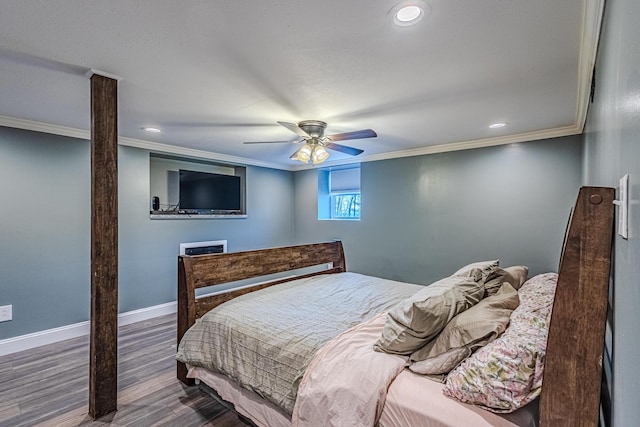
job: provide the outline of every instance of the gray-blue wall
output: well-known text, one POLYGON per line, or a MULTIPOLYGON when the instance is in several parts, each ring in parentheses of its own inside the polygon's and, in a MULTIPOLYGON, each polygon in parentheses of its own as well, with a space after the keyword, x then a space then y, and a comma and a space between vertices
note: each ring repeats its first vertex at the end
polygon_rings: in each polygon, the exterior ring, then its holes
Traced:
POLYGON ((557 270, 564 229, 580 185, 582 146, 580 135, 542 141, 365 163, 361 165, 362 212, 360 221, 317 220, 317 171, 309 170, 295 173, 295 205, 296 241, 303 243, 337 238, 344 241, 348 270, 397 280, 426 284, 451 273, 467 262, 499 258, 502 265, 527 264, 532 274, 557 270))
POLYGON ((596 88, 594 101, 589 111, 585 135, 584 184, 618 187, 619 179, 625 174, 630 174, 629 189, 630 206, 629 217, 629 240, 616 235, 614 239, 613 288, 612 292, 613 326, 612 370, 613 427, 636 426, 640 417, 640 407, 637 403, 637 397, 640 390, 640 370, 637 363, 640 352, 640 334, 637 329, 640 324, 640 44, 638 40, 640 36, 640 3, 636 0, 621 0, 607 3, 596 69, 596 88))
MULTIPOLYGON (((0 323, 0 339, 16 336, 88 320, 90 295, 90 146, 88 141, 34 132, 5 128, 0 128, 0 305, 13 304, 13 321, 0 323)), ((176 297, 177 258, 180 242, 227 239, 229 249, 234 251, 291 244, 294 238, 293 217, 293 173, 257 167, 247 167, 247 199, 248 219, 190 220, 150 220, 149 215, 150 187, 149 154, 146 150, 122 146, 119 150, 119 310, 124 312, 174 301, 176 297)))
POLYGON ((90 147, 88 142, 47 134, 4 128, 0 128, 0 305, 13 304, 13 321, 0 323, 0 339, 87 320, 89 311, 90 280, 90 147))
MULTIPOLYGON (((564 227, 580 183, 582 150, 580 136, 560 139, 366 163, 362 164, 362 221, 317 221, 317 170, 290 172, 254 167, 247 167, 247 219, 199 220, 149 220, 150 180, 148 151, 124 146, 119 148, 119 296, 121 313, 176 300, 176 260, 179 242, 226 239, 232 251, 340 238, 345 242, 348 270, 411 282, 427 284, 451 272, 465 262, 498 257, 504 265, 527 263, 533 273, 556 270, 564 227)), ((90 197, 89 142, 82 140, 0 127, 0 234, 0 305, 13 304, 14 321, 0 323, 1 339, 88 320, 90 289, 90 197)))

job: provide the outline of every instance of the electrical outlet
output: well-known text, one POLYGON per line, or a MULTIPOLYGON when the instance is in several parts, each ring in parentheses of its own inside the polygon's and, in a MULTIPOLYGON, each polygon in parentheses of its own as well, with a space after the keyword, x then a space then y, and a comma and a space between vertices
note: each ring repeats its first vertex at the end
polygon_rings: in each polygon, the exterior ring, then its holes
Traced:
POLYGON ((4 306, 0 306, 0 322, 11 321, 12 319, 12 305, 8 305, 4 306))

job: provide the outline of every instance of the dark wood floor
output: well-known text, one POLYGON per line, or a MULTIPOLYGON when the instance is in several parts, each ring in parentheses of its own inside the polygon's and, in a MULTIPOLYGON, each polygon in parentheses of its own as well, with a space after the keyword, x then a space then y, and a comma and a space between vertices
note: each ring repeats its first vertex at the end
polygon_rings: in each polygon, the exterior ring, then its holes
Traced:
POLYGON ((168 315, 122 327, 119 332, 118 411, 93 421, 88 415, 88 376, 89 346, 88 337, 82 337, 22 352, 0 357, 0 426, 141 426, 196 426, 247 427, 236 414, 230 411, 203 392, 197 386, 187 387, 175 379, 176 323, 175 315, 168 315))

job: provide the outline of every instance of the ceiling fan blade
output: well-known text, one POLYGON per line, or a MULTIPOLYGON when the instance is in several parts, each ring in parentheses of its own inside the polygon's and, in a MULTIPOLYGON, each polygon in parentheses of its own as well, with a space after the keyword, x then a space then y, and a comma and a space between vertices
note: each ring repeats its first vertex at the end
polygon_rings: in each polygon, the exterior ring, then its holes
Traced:
POLYGON ((327 143, 323 145, 327 148, 347 154, 353 156, 361 154, 364 150, 359 149, 352 147, 342 145, 333 143, 327 143))
POLYGON ((292 140, 273 141, 246 141, 242 143, 244 144, 261 144, 268 143, 266 144, 273 143, 291 143, 296 144, 306 141, 303 139, 299 139, 299 140, 290 141, 292 140))
POLYGON ((347 140, 368 138, 377 137, 377 133, 371 129, 365 129, 363 130, 348 132, 339 134, 329 135, 325 137, 328 138, 332 141, 338 141, 347 140))
POLYGON ((272 143, 290 143, 293 141, 246 141, 242 143, 245 144, 255 144, 272 143))
POLYGON ((278 121, 277 123, 295 133, 300 136, 304 138, 310 138, 310 135, 309 135, 296 124, 294 123, 278 121))

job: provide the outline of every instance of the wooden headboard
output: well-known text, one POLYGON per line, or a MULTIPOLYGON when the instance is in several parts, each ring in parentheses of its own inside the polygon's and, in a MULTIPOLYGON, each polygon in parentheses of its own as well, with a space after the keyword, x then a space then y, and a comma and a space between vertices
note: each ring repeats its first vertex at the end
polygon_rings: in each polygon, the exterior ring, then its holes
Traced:
MULTIPOLYGON (((548 338, 544 378, 539 411, 541 427, 598 426, 598 421, 609 277, 610 272, 614 209, 614 188, 582 187, 580 191, 567 228, 561 257, 557 287, 548 338)), ((178 260, 178 342, 195 320, 212 308, 239 295, 279 283, 313 275, 346 271, 343 249, 340 242, 332 242, 235 253, 193 256, 180 256, 178 260), (196 300, 194 289, 317 265, 333 262, 333 268, 326 271, 274 281, 249 288, 243 288, 196 300)), ((178 363, 178 378, 189 385, 185 365, 178 363)))
POLYGON ((548 337, 544 376, 540 405, 540 426, 598 426, 602 365, 604 346, 613 231, 615 189, 599 187, 581 187, 565 237, 559 270, 559 275, 548 337))
MULTIPOLYGON (((179 343, 187 329, 200 317, 213 308, 238 296, 267 287, 297 279, 323 274, 346 272, 346 266, 342 244, 339 240, 331 242, 266 249, 242 252, 194 256, 182 255, 178 257, 178 293, 177 298, 178 312, 177 338, 179 343), (196 298, 195 289, 250 279, 316 266, 323 264, 332 264, 331 268, 316 272, 269 281, 253 286, 236 289, 213 295, 196 298)), ((177 362, 177 378, 187 384, 192 384, 192 380, 186 378, 187 370, 183 363, 177 362)))

